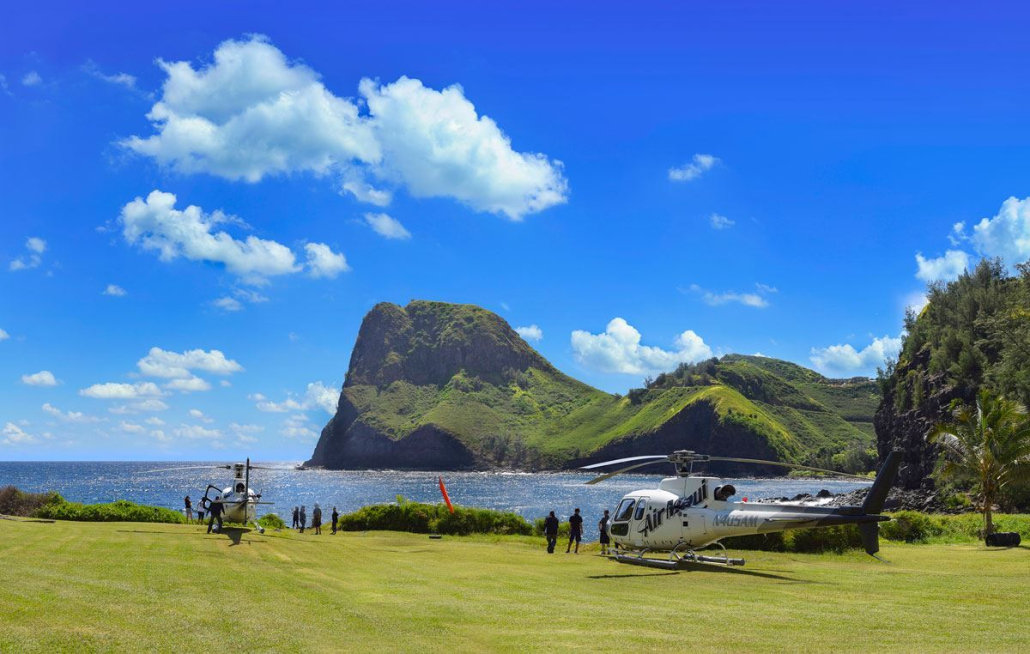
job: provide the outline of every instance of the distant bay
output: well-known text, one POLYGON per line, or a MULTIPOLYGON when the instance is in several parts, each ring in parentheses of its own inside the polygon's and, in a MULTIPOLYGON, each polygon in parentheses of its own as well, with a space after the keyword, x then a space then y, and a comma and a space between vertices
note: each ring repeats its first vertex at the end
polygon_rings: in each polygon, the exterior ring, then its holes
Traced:
MULTIPOLYGON (((569 473, 441 472, 295 470, 296 462, 265 462, 272 470, 252 471, 251 485, 273 506, 262 506, 260 513, 275 512, 287 519, 294 506, 307 505, 309 517, 314 503, 319 502, 327 516, 334 505, 344 514, 366 505, 394 501, 399 494, 412 501, 441 502, 437 478, 443 476, 453 502, 461 505, 514 511, 533 521, 553 509, 563 520, 578 506, 586 517, 586 537, 593 540, 597 535, 596 524, 605 509, 613 509, 624 494, 636 490, 656 487, 663 475, 625 475, 592 487, 584 484, 592 475, 569 473)), ((96 503, 122 499, 181 510, 186 493, 195 500, 202 496, 208 482, 224 488, 232 477, 228 471, 195 469, 152 473, 147 471, 168 467, 209 465, 202 462, 0 462, 0 486, 13 485, 26 491, 57 491, 69 501, 96 503)), ((867 486, 860 481, 829 479, 772 479, 733 479, 738 498, 764 499, 828 490, 836 494, 867 486)))

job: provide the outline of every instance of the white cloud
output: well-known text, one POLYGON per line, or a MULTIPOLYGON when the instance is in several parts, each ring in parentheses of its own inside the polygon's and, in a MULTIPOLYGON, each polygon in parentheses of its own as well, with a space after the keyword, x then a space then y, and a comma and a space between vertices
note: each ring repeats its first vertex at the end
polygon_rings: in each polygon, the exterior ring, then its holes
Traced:
POLYGON ((1 329, 0 330, 0 341, 8 340, 9 336, 9 335, 5 330, 1 329))
POLYGON ((522 338, 528 341, 532 341, 537 342, 543 339, 543 331, 535 324, 533 324, 528 326, 516 327, 515 330, 522 338))
POLYGON ((33 374, 22 375, 21 382, 26 385, 33 386, 38 386, 49 387, 56 386, 58 382, 53 374, 50 371, 44 370, 33 374))
POLYGON ((668 171, 668 178, 673 181, 693 181, 718 164, 720 160, 712 155, 698 153, 693 156, 691 161, 683 166, 670 168, 668 171))
POLYGON ((36 86, 42 83, 42 79, 37 71, 33 70, 22 77, 21 83, 25 86, 29 87, 36 86))
POLYGON ((267 277, 300 272, 295 255, 288 247, 277 242, 250 235, 243 241, 235 239, 224 231, 212 232, 213 228, 233 221, 219 210, 207 215, 199 206, 191 205, 182 210, 175 209, 176 198, 174 194, 153 190, 144 201, 140 196, 123 207, 119 218, 125 240, 131 244, 139 244, 144 250, 158 250, 160 260, 167 262, 180 257, 193 261, 205 261, 223 264, 229 272, 250 283, 262 283, 267 277))
POLYGON ((214 422, 214 420, 206 415, 201 411, 197 409, 190 409, 188 413, 191 417, 207 424, 214 422))
POLYGON ((193 372, 197 370, 219 375, 229 375, 245 370, 238 362, 226 357, 222 351, 214 349, 209 351, 201 349, 188 350, 181 353, 166 351, 158 347, 152 347, 146 356, 137 362, 137 367, 143 375, 171 379, 186 379, 194 377, 193 372))
POLYGON ((229 380, 220 380, 219 385, 224 388, 227 388, 232 386, 231 382, 227 381, 229 380))
POLYGON ((79 424, 84 424, 102 422, 101 418, 84 414, 85 413, 71 411, 65 412, 61 411, 58 407, 54 406, 49 403, 44 403, 41 407, 43 411, 64 422, 79 424))
POLYGON ((902 338, 885 336, 878 338, 874 338, 871 343, 859 352, 851 344, 840 344, 822 348, 812 348, 810 359, 819 371, 830 372, 847 372, 870 371, 883 364, 886 360, 897 356, 902 344, 902 338))
POLYGON ((722 215, 713 212, 709 217, 709 221, 712 228, 718 230, 725 230, 735 225, 736 222, 722 215))
POLYGON ((979 254, 985 257, 1001 257, 1007 265, 1012 266, 1030 259, 1030 197, 1020 200, 1015 197, 1011 197, 1004 201, 998 213, 993 218, 984 218, 974 226, 970 239, 979 254))
POLYGON ((233 296, 224 296, 212 301, 211 304, 217 308, 227 312, 235 312, 243 310, 245 302, 254 304, 259 303, 264 303, 269 301, 268 297, 252 290, 240 288, 233 290, 233 296))
POLYGON ((438 91, 424 87, 420 81, 403 77, 385 86, 364 78, 358 86, 368 113, 363 115, 357 103, 326 90, 315 71, 300 63, 290 61, 265 38, 257 35, 245 41, 228 40, 217 46, 212 64, 195 70, 189 62, 157 62, 167 75, 160 99, 147 115, 157 131, 152 137, 123 139, 122 145, 184 173, 206 173, 232 180, 260 181, 264 176, 304 172, 337 178, 340 189, 381 207, 389 202, 390 192, 367 183, 367 175, 405 188, 415 197, 451 197, 479 211, 497 212, 514 219, 566 201, 567 187, 559 162, 548 159, 546 155, 514 152, 509 139, 489 117, 479 116, 458 85, 438 91))
POLYGON ((378 234, 388 239, 401 240, 408 240, 412 237, 410 233, 399 221, 384 213, 365 213, 364 218, 368 225, 378 234))
POLYGON ((769 294, 778 293, 778 288, 768 285, 761 283, 756 283, 755 285, 759 292, 769 294))
POLYGON ((164 388, 181 392, 182 393, 201 392, 211 390, 210 382, 195 376, 183 379, 174 379, 164 384, 164 388))
POLYGON ((285 419, 280 434, 292 439, 309 440, 313 440, 318 437, 317 426, 312 423, 305 414, 295 414, 285 419))
POLYGON ((192 425, 182 424, 173 432, 177 437, 191 439, 219 439, 222 435, 221 431, 217 429, 209 429, 199 425, 192 425))
POLYGON ((242 311, 244 305, 239 301, 233 297, 225 296, 212 301, 212 305, 219 309, 228 312, 235 312, 242 311))
POLYGON ((640 345, 641 334, 623 319, 618 317, 609 322, 604 333, 595 335, 583 330, 572 331, 571 343, 575 359, 584 366, 603 372, 634 374, 646 374, 671 370, 681 363, 698 361, 712 356, 712 349, 692 330, 683 331, 675 340, 676 349, 670 352, 657 347, 640 345))
POLYGON ((927 294, 923 292, 918 292, 909 295, 904 302, 906 311, 910 310, 918 315, 928 303, 929 299, 927 294))
POLYGON ((132 414, 142 412, 155 412, 167 410, 169 407, 164 401, 154 398, 134 402, 126 405, 119 405, 109 408, 109 412, 113 414, 120 415, 132 414))
POLYGON ((9 85, 7 81, 6 76, 0 73, 0 88, 5 94, 9 96, 14 96, 10 91, 9 85))
POLYGON ((0 444, 9 445, 29 445, 39 443, 38 439, 34 436, 26 432, 18 426, 11 422, 7 422, 4 428, 0 432, 3 437, 0 444))
POLYGON ((340 273, 349 271, 350 269, 343 254, 333 252, 328 245, 320 243, 309 243, 304 246, 307 254, 307 266, 310 276, 316 278, 336 278, 340 273))
POLYGON ((103 295, 118 297, 123 297, 127 295, 127 292, 121 287, 117 285, 113 284, 109 284, 103 292, 103 295))
POLYGON ((150 430, 150 436, 154 438, 161 443, 167 444, 172 441, 171 437, 167 436, 163 430, 158 429, 158 430, 150 430))
POLYGON ((39 267, 42 263, 42 254, 46 251, 47 247, 46 241, 38 237, 31 237, 27 239, 25 246, 29 253, 13 260, 9 264, 9 271, 17 271, 31 269, 39 267))
POLYGON ((158 386, 152 382, 122 383, 110 382, 106 383, 95 384, 78 392, 81 396, 99 399, 108 399, 131 400, 148 397, 157 397, 165 395, 158 386))
POLYGON ((146 430, 142 425, 135 423, 123 421, 119 424, 118 428, 122 431, 129 433, 142 433, 146 430))
POLYGON ((338 390, 325 386, 322 381, 308 383, 304 396, 298 399, 291 394, 282 402, 277 403, 271 401, 262 394, 250 394, 247 399, 256 402, 256 407, 259 411, 280 413, 292 411, 302 411, 320 407, 330 415, 335 415, 340 394, 338 390))
MULTIPOLYGON (((769 306, 769 302, 761 295, 757 293, 727 291, 722 293, 716 293, 705 289, 696 284, 691 284, 690 289, 691 291, 700 295, 703 301, 710 306, 718 306, 730 303, 736 303, 755 308, 764 308, 769 306)), ((760 291, 766 291, 764 285, 757 285, 760 291)), ((774 288, 771 292, 775 292, 774 288)))
POLYGON ((948 281, 956 279, 969 267, 970 255, 963 251, 955 250, 948 250, 943 256, 932 259, 927 259, 920 253, 916 254, 917 269, 916 277, 921 280, 929 282, 940 280, 948 281))
POLYGON ((111 84, 119 85, 132 90, 135 90, 137 80, 135 76, 123 72, 114 74, 107 74, 103 73, 97 64, 91 60, 87 60, 82 67, 83 71, 95 78, 111 84))
POLYGON ((151 417, 144 420, 144 423, 151 426, 164 426, 166 423, 162 420, 156 417, 151 417))
POLYGON ((264 431, 264 427, 258 425, 246 424, 239 424, 234 422, 229 425, 229 432, 234 435, 239 445, 249 445, 259 442, 255 435, 256 434, 264 431))

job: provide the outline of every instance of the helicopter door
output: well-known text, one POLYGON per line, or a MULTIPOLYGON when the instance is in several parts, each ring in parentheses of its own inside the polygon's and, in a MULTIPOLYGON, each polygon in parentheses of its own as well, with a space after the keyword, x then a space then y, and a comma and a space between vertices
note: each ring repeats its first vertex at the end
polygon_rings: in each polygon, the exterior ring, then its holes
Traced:
POLYGON ((633 515, 636 498, 624 498, 620 503, 615 511, 610 530, 612 535, 624 537, 628 535, 629 531, 629 522, 633 515))
POLYGON ((649 497, 643 497, 638 500, 634 514, 631 529, 636 545, 643 545, 642 539, 644 528, 646 511, 649 497))

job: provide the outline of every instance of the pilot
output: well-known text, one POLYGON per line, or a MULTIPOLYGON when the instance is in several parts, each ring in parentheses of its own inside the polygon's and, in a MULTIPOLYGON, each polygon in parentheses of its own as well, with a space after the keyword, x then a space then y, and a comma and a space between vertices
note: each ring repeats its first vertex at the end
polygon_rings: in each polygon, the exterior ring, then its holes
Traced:
POLYGON ((219 533, 222 529, 223 525, 223 519, 222 517, 224 509, 220 496, 216 496, 215 500, 211 504, 209 510, 209 516, 207 533, 211 534, 213 522, 217 520, 219 533))

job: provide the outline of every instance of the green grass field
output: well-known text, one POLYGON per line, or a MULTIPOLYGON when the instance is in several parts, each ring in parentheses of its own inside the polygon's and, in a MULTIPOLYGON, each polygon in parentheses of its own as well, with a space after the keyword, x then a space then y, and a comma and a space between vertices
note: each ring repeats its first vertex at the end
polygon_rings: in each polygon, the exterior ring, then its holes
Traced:
POLYGON ((237 532, 236 542, 227 534, 207 536, 198 526, 119 523, 28 523, 0 521, 0 651, 199 650, 518 651, 528 650, 639 651, 701 650, 705 651, 836 650, 863 651, 1026 651, 1030 646, 1030 547, 991 551, 979 545, 883 545, 884 564, 860 553, 815 555, 744 552, 748 565, 744 569, 669 572, 621 565, 597 556, 594 545, 578 556, 545 553, 542 542, 526 537, 478 537, 431 540, 421 535, 377 532, 330 535, 237 532))

